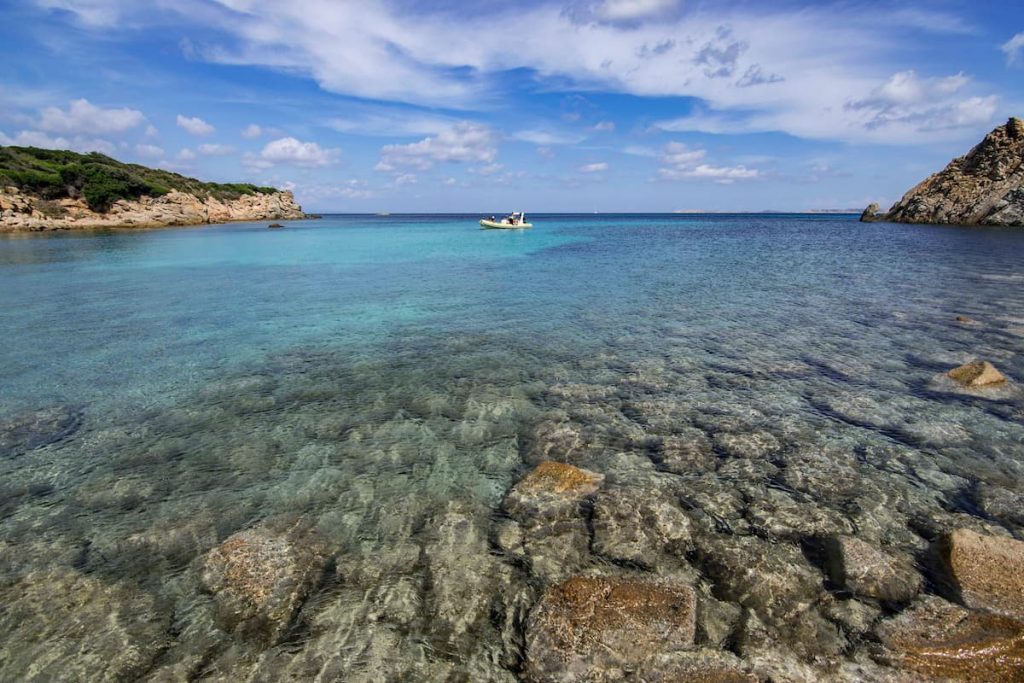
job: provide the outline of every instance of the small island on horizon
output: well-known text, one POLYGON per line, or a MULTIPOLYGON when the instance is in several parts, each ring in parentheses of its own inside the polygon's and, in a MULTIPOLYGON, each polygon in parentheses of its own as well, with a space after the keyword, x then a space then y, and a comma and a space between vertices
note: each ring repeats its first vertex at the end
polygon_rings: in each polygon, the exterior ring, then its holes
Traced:
POLYGON ((221 183, 205 182, 165 170, 124 163, 98 152, 82 154, 66 150, 53 150, 30 147, 0 146, 0 232, 25 232, 119 227, 159 227, 209 224, 239 221, 299 219, 308 218, 289 191, 246 183, 221 183))

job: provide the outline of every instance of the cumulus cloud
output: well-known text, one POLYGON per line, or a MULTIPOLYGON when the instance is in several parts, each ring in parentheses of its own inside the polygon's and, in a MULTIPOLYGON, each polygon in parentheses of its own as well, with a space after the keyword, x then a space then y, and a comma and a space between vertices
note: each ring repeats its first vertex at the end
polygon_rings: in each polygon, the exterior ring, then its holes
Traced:
POLYGON ((149 158, 158 158, 163 156, 164 152, 163 148, 154 145, 144 144, 137 144, 134 148, 136 155, 149 158))
POLYGON ((594 7, 592 11, 596 18, 606 21, 634 21, 655 18, 664 15, 678 6, 679 0, 603 0, 594 7))
POLYGON ((262 134, 262 128, 258 125, 254 124, 250 124, 245 128, 241 132, 242 137, 249 139, 254 139, 260 137, 262 134))
POLYGON ((1000 46, 1001 51, 1006 55, 1007 64, 1012 65, 1016 65, 1024 63, 1024 59, 1022 59, 1021 54, 1024 49, 1024 32, 1020 32, 1015 35, 1008 41, 1000 46))
POLYGON ((258 156, 249 154, 243 159, 243 163, 250 168, 257 170, 266 169, 278 164, 284 164, 310 168, 326 166, 336 162, 340 155, 340 150, 333 148, 323 148, 314 142, 303 142, 293 137, 285 137, 268 143, 263 149, 258 156))
POLYGON ((115 146, 110 140, 80 136, 65 137, 61 136, 51 136, 41 131, 27 130, 19 132, 12 137, 2 135, 1 143, 7 145, 28 146, 49 149, 67 149, 83 153, 94 152, 99 152, 109 155, 115 154, 115 146))
POLYGON ((660 178, 668 181, 691 180, 709 180, 722 184, 730 184, 738 180, 746 180, 758 178, 760 174, 759 170, 748 168, 744 165, 728 166, 716 166, 705 162, 706 151, 702 149, 692 149, 681 143, 671 142, 666 145, 661 160, 662 165, 658 172, 660 178))
POLYGON ((201 136, 212 134, 216 130, 213 126, 198 117, 186 117, 180 114, 176 118, 177 125, 192 135, 201 136))
POLYGON ((197 147, 199 154, 206 156, 227 156, 235 153, 236 149, 232 146, 220 144, 202 144, 197 147))
POLYGON ((493 130, 484 125, 470 122, 461 122, 433 136, 429 136, 415 143, 386 145, 381 150, 380 160, 375 169, 381 171, 395 171, 402 168, 410 168, 418 170, 427 170, 440 162, 464 162, 490 164, 495 160, 497 153, 497 138, 493 130))
POLYGON ((609 164, 605 162, 596 162, 592 163, 586 164, 577 169, 582 173, 600 173, 608 170, 609 164))
POLYGON ((85 99, 79 99, 71 102, 66 110, 55 107, 47 107, 41 111, 36 127, 40 130, 52 133, 69 134, 84 134, 89 135, 122 133, 145 123, 145 117, 140 111, 127 108, 104 109, 96 106, 85 99))
MULTIPOLYGON (((575 0, 569 10, 555 2, 485 4, 473 12, 453 12, 449 3, 421 5, 415 13, 398 0, 369 0, 359 3, 262 3, 225 0, 208 6, 200 16, 162 4, 163 12, 146 14, 155 23, 177 13, 191 22, 200 21, 216 40, 194 47, 194 58, 220 63, 263 66, 308 76, 328 91, 369 99, 457 109, 487 109, 510 71, 525 69, 545 87, 586 89, 648 97, 692 97, 715 115, 702 118, 701 123, 734 121, 732 132, 779 131, 803 138, 857 141, 915 143, 977 135, 976 124, 965 123, 959 129, 928 124, 944 116, 949 123, 975 120, 963 110, 983 111, 992 93, 973 83, 940 103, 945 112, 873 126, 866 111, 847 108, 847 103, 865 101, 894 71, 884 65, 903 59, 902 50, 932 34, 961 33, 972 29, 954 15, 934 10, 879 6, 867 13, 856 3, 803 7, 799 12, 771 3, 755 3, 737 13, 726 3, 691 3, 684 14, 670 0, 575 0), (517 41, 513 51, 500 41, 480 41, 500 25, 517 41)), ((117 7, 123 12, 141 12, 121 0, 47 1, 84 7, 117 7)), ((1018 55, 1018 47, 1011 39, 1006 56, 1018 55)), ((438 136, 438 130, 420 130, 412 134, 438 136)), ((341 127, 360 125, 345 119, 341 127)))
POLYGON ((941 78, 922 78, 912 70, 897 73, 870 93, 866 98, 849 102, 846 108, 860 116, 864 127, 869 130, 902 125, 926 131, 954 128, 983 124, 991 120, 997 108, 998 102, 995 96, 960 99, 956 95, 969 83, 969 79, 961 73, 941 78))
POLYGON ((181 161, 190 161, 196 159, 196 153, 192 150, 188 148, 182 148, 178 153, 176 158, 181 161))

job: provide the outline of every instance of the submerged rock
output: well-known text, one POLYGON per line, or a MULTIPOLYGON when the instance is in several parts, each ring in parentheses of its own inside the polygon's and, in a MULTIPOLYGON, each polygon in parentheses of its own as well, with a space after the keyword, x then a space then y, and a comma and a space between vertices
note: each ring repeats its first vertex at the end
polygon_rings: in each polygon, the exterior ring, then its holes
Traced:
POLYGON ((517 525, 503 524, 498 528, 496 540, 511 558, 527 560, 533 574, 547 581, 560 581, 576 571, 588 553, 589 531, 582 507, 583 502, 598 490, 603 480, 602 475, 561 463, 546 461, 537 466, 510 490, 503 502, 503 507, 517 525))
POLYGON ((238 532, 213 549, 203 558, 200 570, 200 581, 203 587, 214 595, 217 604, 218 620, 226 631, 236 631, 273 643, 277 642, 287 629, 297 611, 320 576, 325 559, 314 545, 292 533, 278 533, 263 527, 238 532))
POLYGON ((687 649, 693 644, 695 630, 695 596, 691 586, 674 581, 632 577, 598 577, 576 576, 547 590, 529 618, 526 633, 526 677, 535 683, 599 680, 603 672, 615 668, 632 668, 642 665, 652 657, 687 649))
POLYGON ((888 212, 887 220, 898 222, 973 225, 978 224, 1012 226, 1024 226, 1024 122, 1017 118, 1010 118, 1005 125, 997 127, 965 156, 955 159, 942 171, 931 176, 906 193, 888 212))
POLYGON ((1007 381, 1005 376, 1001 373, 989 362, 979 360, 960 366, 949 371, 947 375, 960 385, 968 387, 977 387, 1002 384, 1007 381))
POLYGON ((908 602, 921 590, 922 578, 914 567, 911 559, 904 556, 895 556, 851 535, 827 539, 825 546, 828 557, 828 569, 833 580, 857 595, 893 602, 908 602))
POLYGON ((82 419, 82 411, 72 406, 60 405, 21 413, 0 421, 0 457, 15 457, 30 451, 62 440, 72 435, 79 429, 82 419))
POLYGON ((961 527, 940 539, 938 549, 954 588, 962 602, 969 607, 989 610, 1018 619, 1024 619, 1024 543, 1008 537, 983 535, 961 527))
POLYGON ((562 463, 550 461, 544 461, 539 464, 514 486, 505 498, 504 507, 511 515, 530 516, 544 516, 562 511, 567 507, 572 507, 588 496, 596 492, 603 481, 603 475, 562 463))
POLYGON ((972 612, 933 596, 927 596, 912 608, 880 624, 875 633, 883 648, 876 656, 881 662, 925 676, 930 680, 986 681, 1011 683, 1024 681, 1024 624, 1005 617, 981 612, 972 612))
POLYGON ((682 552, 686 543, 690 540, 690 521, 683 512, 669 501, 659 497, 656 492, 635 488, 603 491, 596 499, 593 514, 593 551, 615 561, 631 563, 646 567, 654 567, 664 552, 682 552))
POLYGON ((144 677, 170 640, 167 632, 171 622, 169 610, 162 610, 153 596, 121 583, 109 582, 66 568, 32 572, 0 590, 0 630, 4 635, 0 642, 0 679, 7 681, 134 681, 144 677))

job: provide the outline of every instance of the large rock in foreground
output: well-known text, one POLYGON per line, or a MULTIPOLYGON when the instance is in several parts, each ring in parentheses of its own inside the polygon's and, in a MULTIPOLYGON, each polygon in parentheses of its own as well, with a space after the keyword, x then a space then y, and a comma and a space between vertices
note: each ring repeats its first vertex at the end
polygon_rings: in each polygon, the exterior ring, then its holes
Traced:
POLYGON ((539 683, 551 681, 588 681, 600 678, 604 670, 617 667, 631 669, 642 665, 648 658, 687 649, 693 644, 695 632, 696 602, 692 587, 678 582, 632 577, 598 577, 576 576, 547 590, 528 620, 526 673, 529 680, 539 683))
POLYGON ((925 680, 945 680, 1012 683, 1024 681, 1024 624, 1005 617, 982 612, 972 612, 930 595, 914 607, 881 624, 875 633, 882 647, 879 659, 884 663, 922 675, 925 680))
POLYGON ((975 225, 1024 226, 1024 121, 1012 117, 1005 125, 996 128, 965 156, 955 159, 942 171, 931 176, 909 191, 890 210, 885 218, 892 222, 975 225))
POLYGON ((991 610, 1024 621, 1024 542, 1001 536, 984 536, 967 529, 957 529, 943 538, 939 545, 939 551, 949 573, 954 587, 963 603, 969 607, 991 610))

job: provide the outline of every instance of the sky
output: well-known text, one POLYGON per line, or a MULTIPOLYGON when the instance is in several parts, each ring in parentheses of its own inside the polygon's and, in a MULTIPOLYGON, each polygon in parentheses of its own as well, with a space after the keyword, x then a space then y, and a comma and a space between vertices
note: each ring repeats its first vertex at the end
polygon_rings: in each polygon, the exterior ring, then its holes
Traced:
POLYGON ((917 2, 848 2, 644 0, 495 1, 435 0, 0 0, 0 143, 103 152, 124 161, 156 166, 207 180, 256 183, 291 189, 307 211, 333 212, 759 211, 862 208, 872 201, 885 206, 1013 115, 1024 116, 1024 1, 933 0, 917 2))

